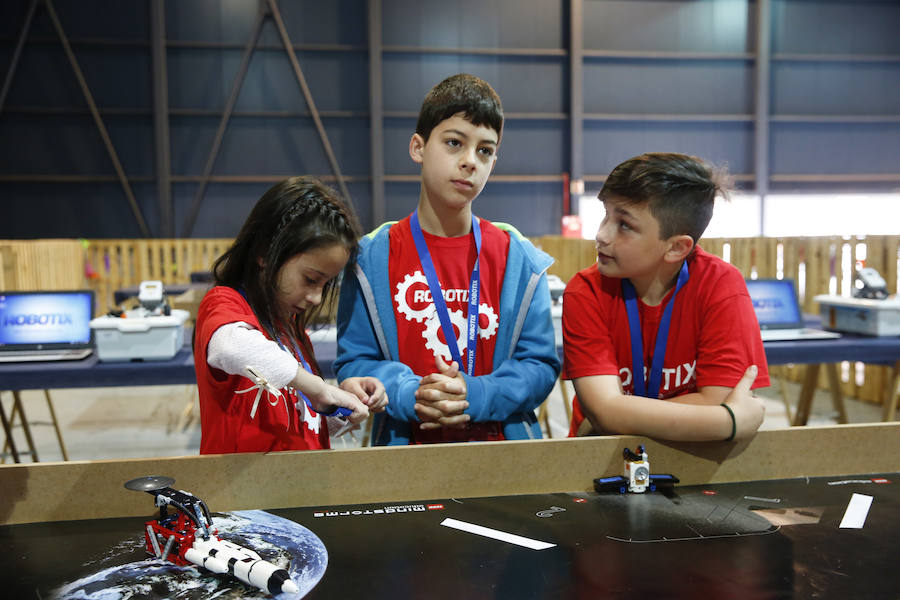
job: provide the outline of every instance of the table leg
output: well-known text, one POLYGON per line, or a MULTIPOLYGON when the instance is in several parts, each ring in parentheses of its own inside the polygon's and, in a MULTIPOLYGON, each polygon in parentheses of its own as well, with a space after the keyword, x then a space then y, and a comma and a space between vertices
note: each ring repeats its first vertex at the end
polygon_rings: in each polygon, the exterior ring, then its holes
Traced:
POLYGON ((785 382, 787 378, 786 366, 780 365, 773 365, 769 367, 770 379, 774 378, 778 380, 778 388, 785 410, 786 419, 789 424, 793 424, 792 412, 792 408, 788 398, 787 388, 785 382))
POLYGON ((838 374, 838 363, 828 363, 826 366, 826 371, 829 382, 831 388, 833 405, 838 414, 838 423, 844 424, 848 423, 848 419, 844 402, 840 378, 838 374))
POLYGON ((799 398, 798 405, 794 420, 793 425, 806 425, 808 421, 813 397, 817 387, 820 363, 811 363, 806 366, 806 371, 799 398))
POLYGON ((178 429, 182 432, 186 431, 189 426, 194 422, 194 409, 195 401, 193 395, 187 404, 186 404, 178 421, 178 429))
POLYGON ((2 404, 2 400, 0 400, 0 420, 2 420, 2 424, 6 437, 6 441, 15 463, 20 463, 21 461, 13 437, 11 423, 7 418, 5 410, 2 404))
POLYGON ((546 430, 548 438, 552 438, 552 433, 550 425, 549 417, 549 413, 547 405, 548 403, 547 399, 545 399, 540 406, 538 410, 538 421, 544 425, 544 429, 546 430))
POLYGON ((362 447, 367 447, 370 445, 374 418, 374 414, 370 412, 370 414, 366 421, 364 428, 364 433, 361 444, 362 447))
POLYGON ((22 403, 19 391, 13 391, 14 401, 14 406, 18 408, 18 410, 22 426, 31 455, 34 462, 39 462, 38 456, 31 432, 30 427, 24 408, 24 404, 22 403))
POLYGON ((895 420, 898 399, 900 393, 898 393, 898 383, 900 383, 900 359, 895 364, 889 377, 887 387, 883 399, 883 421, 888 422, 895 420))
POLYGON ((55 411, 54 405, 53 405, 49 391, 45 389, 44 393, 51 418, 51 421, 54 428, 64 462, 69 460, 69 459, 55 411))
POLYGON ((566 385, 566 380, 560 379, 561 394, 566 415, 566 428, 570 427, 572 418, 572 402, 569 396, 568 389, 566 385))

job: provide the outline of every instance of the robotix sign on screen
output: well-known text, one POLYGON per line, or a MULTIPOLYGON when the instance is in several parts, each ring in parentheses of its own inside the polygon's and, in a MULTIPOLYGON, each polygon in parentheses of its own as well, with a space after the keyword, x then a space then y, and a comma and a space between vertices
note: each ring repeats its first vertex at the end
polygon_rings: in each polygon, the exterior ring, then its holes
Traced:
POLYGON ((63 343, 85 343, 90 340, 91 300, 90 293, 70 292, 72 293, 42 293, 0 294, 0 344, 40 344, 63 343))

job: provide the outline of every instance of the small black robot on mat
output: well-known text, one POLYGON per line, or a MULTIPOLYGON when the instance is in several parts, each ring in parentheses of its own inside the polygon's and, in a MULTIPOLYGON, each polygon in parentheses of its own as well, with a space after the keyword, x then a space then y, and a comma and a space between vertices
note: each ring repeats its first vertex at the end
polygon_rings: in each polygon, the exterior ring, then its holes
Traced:
POLYGON ((660 486, 672 486, 679 482, 678 478, 669 474, 650 474, 650 467, 644 445, 638 445, 636 454, 626 447, 623 452, 624 460, 624 476, 603 477, 594 479, 594 487, 597 492, 606 492, 617 491, 624 494, 626 491, 636 493, 653 492, 660 486))
POLYGON ((299 590, 286 571, 264 560, 254 551, 218 538, 216 530, 211 530, 212 520, 205 502, 189 493, 168 487, 175 482, 171 477, 149 476, 131 480, 125 483, 126 488, 135 491, 144 491, 155 496, 155 504, 160 510, 159 518, 146 522, 145 538, 147 553, 180 566, 191 564, 202 567, 214 573, 226 573, 245 583, 272 594, 288 593, 297 594, 299 590), (175 512, 169 513, 169 507, 175 508, 175 512))

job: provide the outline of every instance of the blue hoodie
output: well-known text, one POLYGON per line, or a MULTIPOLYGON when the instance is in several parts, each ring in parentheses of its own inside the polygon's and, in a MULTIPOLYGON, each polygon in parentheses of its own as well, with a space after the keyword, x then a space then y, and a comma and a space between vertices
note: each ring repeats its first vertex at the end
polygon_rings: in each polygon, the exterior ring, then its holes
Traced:
MULTIPOLYGON (((560 363, 556 349, 546 271, 554 260, 549 255, 537 249, 514 228, 505 224, 493 223, 511 235, 500 300, 500 311, 492 374, 472 377, 461 371, 466 382, 468 407, 465 411, 473 422, 501 421, 505 439, 535 439, 543 437, 534 412, 552 390, 560 370, 560 363)), ((373 444, 378 445, 403 445, 409 443, 411 424, 420 422, 414 410, 414 394, 421 378, 406 365, 396 360, 399 355, 396 325, 388 268, 390 223, 386 223, 362 239, 354 276, 345 278, 341 286, 337 318, 337 356, 335 370, 339 380, 357 376, 376 376, 385 386, 389 401, 386 411, 376 415, 373 425, 373 444)))

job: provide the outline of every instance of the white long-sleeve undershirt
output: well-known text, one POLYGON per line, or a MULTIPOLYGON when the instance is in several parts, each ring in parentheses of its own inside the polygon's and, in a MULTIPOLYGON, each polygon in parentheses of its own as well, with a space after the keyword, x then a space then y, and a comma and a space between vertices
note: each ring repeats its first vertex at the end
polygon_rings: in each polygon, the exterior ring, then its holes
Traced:
POLYGON ((247 365, 252 366, 254 370, 276 388, 283 388, 293 381, 301 367, 296 359, 288 352, 279 347, 277 343, 265 337, 262 332, 243 322, 232 322, 219 327, 211 336, 207 349, 207 361, 209 365, 232 375, 248 376, 247 365))

